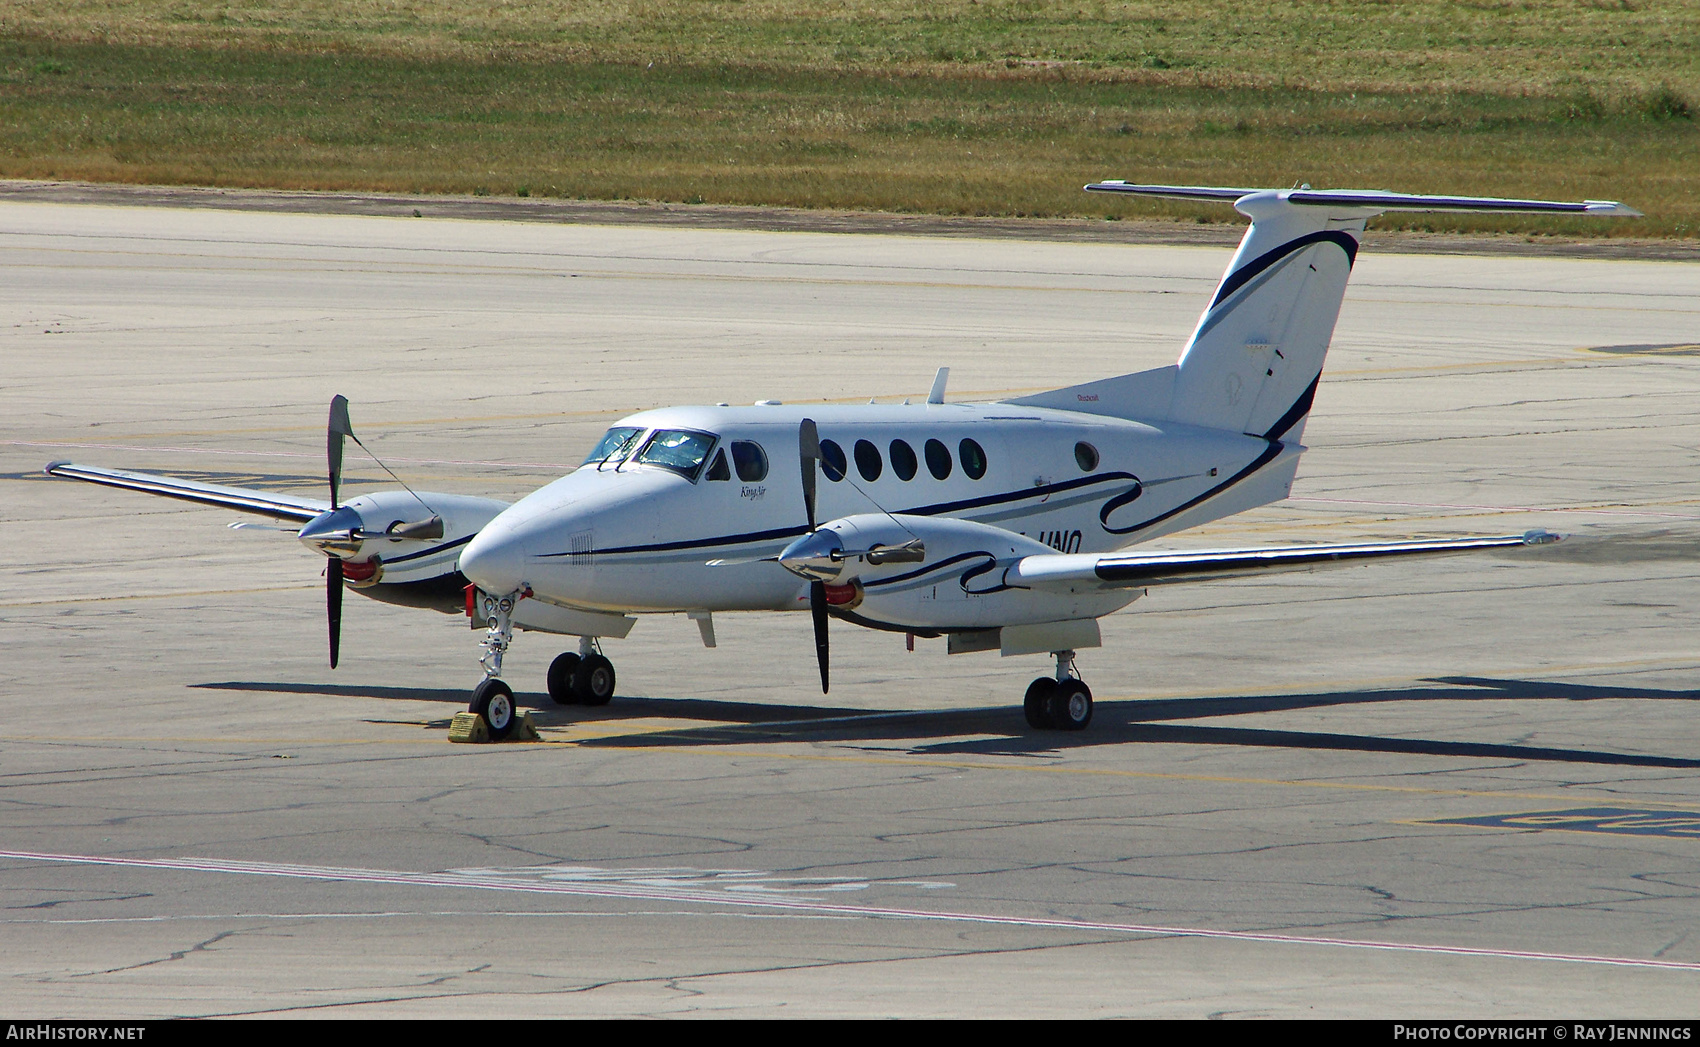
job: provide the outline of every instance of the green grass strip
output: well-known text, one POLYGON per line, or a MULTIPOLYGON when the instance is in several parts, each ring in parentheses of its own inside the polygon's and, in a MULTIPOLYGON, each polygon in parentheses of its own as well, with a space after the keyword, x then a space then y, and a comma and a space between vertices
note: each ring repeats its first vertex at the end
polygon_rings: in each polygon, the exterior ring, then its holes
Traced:
POLYGON ((1700 203, 1693 191, 1700 136, 1686 97, 1668 86, 1637 92, 1532 93, 1211 83, 941 66, 906 70, 673 61, 646 63, 364 48, 306 50, 254 41, 239 46, 73 41, 16 33, 0 37, 0 176, 168 184, 641 199, 978 215, 1230 217, 1216 210, 1106 200, 1080 193, 1083 182, 1103 178, 1218 184, 1348 186, 1410 191, 1625 200, 1649 215, 1634 223, 1500 217, 1389 216, 1380 227, 1540 232, 1589 236, 1700 236, 1700 203))

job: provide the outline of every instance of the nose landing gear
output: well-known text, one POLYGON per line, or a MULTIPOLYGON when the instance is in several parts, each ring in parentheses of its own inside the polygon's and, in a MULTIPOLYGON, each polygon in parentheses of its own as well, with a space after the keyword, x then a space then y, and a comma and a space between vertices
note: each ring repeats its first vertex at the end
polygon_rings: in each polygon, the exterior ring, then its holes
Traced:
POLYGON ((482 609, 486 616, 487 634, 481 645, 485 650, 479 661, 485 671, 485 677, 474 690, 468 708, 483 719, 491 739, 503 739, 512 731, 516 720, 514 699, 512 689, 499 678, 503 657, 511 642, 513 626, 512 613, 519 600, 530 590, 522 589, 501 597, 484 597, 482 609))
POLYGON ((1092 722, 1093 698, 1088 686, 1074 675, 1074 650, 1054 652, 1057 662, 1055 677, 1042 677, 1034 680, 1027 689, 1023 706, 1025 716, 1029 726, 1040 730, 1053 729, 1073 731, 1083 730, 1092 722))

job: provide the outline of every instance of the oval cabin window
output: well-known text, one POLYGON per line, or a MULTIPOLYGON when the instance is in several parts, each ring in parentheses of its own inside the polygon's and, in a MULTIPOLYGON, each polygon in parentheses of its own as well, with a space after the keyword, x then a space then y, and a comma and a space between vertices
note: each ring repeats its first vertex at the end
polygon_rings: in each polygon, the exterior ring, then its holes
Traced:
POLYGON ((889 447, 889 457, 891 466, 895 474, 903 481, 911 481, 918 471, 918 460, 911 446, 906 442, 900 439, 892 441, 889 447))
POLYGON ((949 477, 953 467, 951 455, 943 443, 936 439, 928 439, 924 446, 924 455, 929 471, 934 478, 942 481, 949 477))
POLYGON ((977 480, 983 477, 987 468, 987 462, 985 454, 981 446, 975 441, 971 439, 963 439, 958 446, 963 470, 970 478, 977 480))
POLYGON ((828 479, 835 482, 843 479, 847 472, 847 460, 843 450, 835 441, 823 439, 820 442, 821 462, 822 470, 828 479))
POLYGON ((854 455, 859 474, 868 482, 876 481, 882 473, 883 462, 876 446, 866 439, 855 442, 854 455))

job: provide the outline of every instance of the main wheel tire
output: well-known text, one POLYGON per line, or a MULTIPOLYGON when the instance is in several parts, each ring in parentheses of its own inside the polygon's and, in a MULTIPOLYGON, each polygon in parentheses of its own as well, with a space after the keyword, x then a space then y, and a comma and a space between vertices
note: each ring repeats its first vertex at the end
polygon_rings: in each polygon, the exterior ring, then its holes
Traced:
POLYGON ((497 740, 506 738, 513 728, 518 715, 511 688, 499 679, 490 678, 485 680, 475 688, 469 708, 484 720, 490 737, 497 740))
POLYGON ((576 652, 566 652, 554 659, 547 672, 547 690, 552 700, 558 704, 564 705, 579 704, 579 700, 573 689, 573 679, 581 659, 576 652))
POLYGON ((599 706, 607 704, 614 694, 616 683, 615 671, 610 661, 602 655, 592 654, 582 658, 574 673, 572 689, 580 704, 591 706, 599 706))
POLYGON ((1076 731, 1085 730, 1091 721, 1093 712, 1093 699, 1089 689, 1081 680, 1071 679, 1058 683, 1046 702, 1048 716, 1053 726, 1061 730, 1076 731))
POLYGON ((1041 677, 1034 680, 1027 689, 1023 707, 1026 720, 1030 727, 1039 730, 1049 729, 1053 727, 1048 710, 1048 700, 1057 686, 1055 681, 1048 677, 1041 677))

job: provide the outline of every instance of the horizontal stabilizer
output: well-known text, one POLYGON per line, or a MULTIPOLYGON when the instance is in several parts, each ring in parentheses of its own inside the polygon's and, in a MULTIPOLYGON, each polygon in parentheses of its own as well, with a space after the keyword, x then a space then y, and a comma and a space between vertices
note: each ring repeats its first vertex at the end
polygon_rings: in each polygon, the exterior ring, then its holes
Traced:
POLYGON ((67 462, 53 462, 44 471, 51 476, 88 482, 301 523, 309 522, 330 508, 329 502, 294 497, 273 492, 211 484, 154 474, 99 468, 67 462))
POLYGON ((1535 529, 1524 534, 1481 538, 1141 553, 1125 554, 1039 554, 1023 558, 1010 570, 1005 583, 1037 587, 1076 587, 1085 585, 1101 589, 1128 588, 1298 571, 1390 558, 1439 555, 1549 544, 1561 540, 1559 534, 1535 529))
POLYGON ((1163 198, 1236 202, 1248 196, 1271 194, 1292 205, 1324 207, 1369 215, 1388 211, 1570 214, 1639 217, 1642 213, 1619 202, 1588 200, 1572 202, 1498 198, 1405 194, 1376 190, 1315 190, 1305 187, 1286 190, 1222 187, 1131 184, 1120 179, 1088 184, 1085 189, 1090 192, 1118 193, 1163 198))

